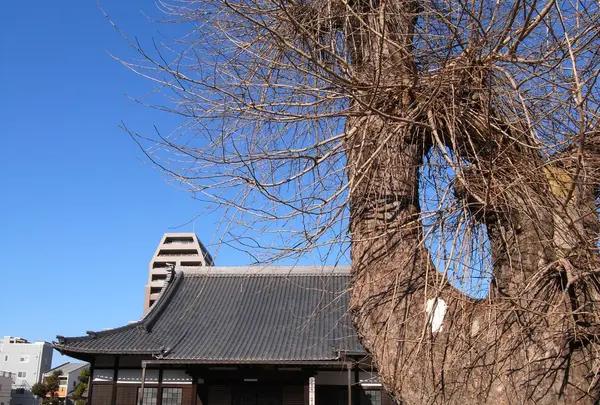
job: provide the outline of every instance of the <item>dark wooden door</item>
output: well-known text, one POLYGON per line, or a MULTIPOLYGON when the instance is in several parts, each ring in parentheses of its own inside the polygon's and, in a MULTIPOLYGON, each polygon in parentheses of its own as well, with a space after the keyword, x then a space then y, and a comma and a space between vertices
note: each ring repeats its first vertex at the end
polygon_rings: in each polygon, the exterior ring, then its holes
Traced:
POLYGON ((276 386, 240 386, 233 389, 232 398, 232 405, 282 405, 281 388, 276 386))

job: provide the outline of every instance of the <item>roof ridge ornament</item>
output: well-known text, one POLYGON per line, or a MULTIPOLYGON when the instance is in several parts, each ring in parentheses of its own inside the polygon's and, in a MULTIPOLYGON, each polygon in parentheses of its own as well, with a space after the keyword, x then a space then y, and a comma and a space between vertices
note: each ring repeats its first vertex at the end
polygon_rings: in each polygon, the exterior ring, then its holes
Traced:
POLYGON ((161 292, 162 293, 166 287, 172 280, 176 272, 175 269, 176 264, 174 263, 168 263, 166 264, 167 268, 167 277, 162 289, 161 292))

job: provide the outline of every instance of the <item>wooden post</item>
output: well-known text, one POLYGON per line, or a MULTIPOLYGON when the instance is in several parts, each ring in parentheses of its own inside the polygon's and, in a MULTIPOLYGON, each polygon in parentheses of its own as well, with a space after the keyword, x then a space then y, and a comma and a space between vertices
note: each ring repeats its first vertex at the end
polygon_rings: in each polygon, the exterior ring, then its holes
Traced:
MULTIPOLYGON (((185 372, 192 377, 192 384, 191 397, 192 397, 190 405, 198 405, 198 377, 196 373, 191 371, 189 369, 185 372)), ((199 405, 203 405, 202 403, 199 405)))
POLYGON ((162 366, 159 366, 158 378, 157 399, 157 405, 162 405, 162 384, 163 374, 163 370, 162 366))
POLYGON ((141 385, 139 399, 139 404, 137 405, 143 405, 144 391, 145 382, 146 374, 146 365, 145 361, 142 361, 142 372, 141 385))
POLYGON ((92 405, 92 400, 93 386, 94 372, 95 356, 90 362, 90 376, 88 382, 88 394, 87 403, 88 405, 92 405))
POLYGON ((112 392, 111 403, 112 405, 116 405, 117 393, 118 372, 119 370, 119 356, 115 356, 113 375, 112 392))
POLYGON ((360 382, 359 367, 355 367, 354 370, 354 405, 359 405, 360 403, 360 393, 361 387, 360 382))
POLYGON ((352 405, 352 365, 351 363, 347 363, 347 386, 348 400, 347 405, 352 405))

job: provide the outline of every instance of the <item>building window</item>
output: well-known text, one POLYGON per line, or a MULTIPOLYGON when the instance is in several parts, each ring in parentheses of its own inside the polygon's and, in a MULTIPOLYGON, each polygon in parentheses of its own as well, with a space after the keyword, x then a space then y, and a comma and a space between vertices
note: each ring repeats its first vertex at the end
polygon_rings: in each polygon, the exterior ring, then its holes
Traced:
POLYGON ((359 400, 360 405, 381 405, 382 403, 382 396, 381 398, 382 391, 380 390, 362 390, 360 393, 360 402, 359 400))
MULTIPOLYGON (((140 405, 155 405, 157 404, 157 400, 158 388, 144 388, 143 399, 143 403, 140 405)), ((136 405, 139 405, 141 390, 141 386, 139 389, 138 387, 138 392, 136 400, 136 405)))
POLYGON ((27 374, 26 371, 18 371, 17 377, 20 378, 26 378, 27 374))
POLYGON ((28 363, 29 361, 29 355, 21 355, 20 358, 20 362, 23 363, 28 363))
POLYGON ((182 388, 163 388, 162 393, 162 405, 182 405, 182 388))
POLYGON ((7 362, 9 358, 9 356, 7 355, 5 355, 5 362, 7 362))

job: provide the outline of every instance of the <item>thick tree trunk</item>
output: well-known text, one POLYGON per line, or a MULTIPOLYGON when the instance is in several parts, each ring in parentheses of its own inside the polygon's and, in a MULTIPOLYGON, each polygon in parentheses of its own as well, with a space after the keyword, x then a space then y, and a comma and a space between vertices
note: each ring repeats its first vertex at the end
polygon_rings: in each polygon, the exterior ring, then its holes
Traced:
POLYGON ((409 405, 434 404, 595 404, 599 399, 600 357, 598 353, 600 294, 598 247, 598 206, 600 138, 597 134, 588 136, 586 154, 574 150, 563 163, 547 163, 535 148, 528 148, 528 131, 505 125, 482 102, 476 109, 466 109, 460 120, 462 127, 450 129, 432 103, 421 105, 429 90, 443 86, 417 82, 417 72, 411 57, 411 37, 418 9, 415 1, 394 2, 395 11, 404 10, 406 16, 387 26, 384 18, 386 3, 363 12, 367 19, 368 30, 357 28, 351 42, 355 72, 373 87, 357 97, 356 118, 348 119, 346 149, 350 185, 353 281, 351 293, 351 309, 361 342, 373 357, 385 386, 397 400, 409 405), (486 225, 492 249, 493 287, 488 300, 472 301, 448 285, 446 278, 435 270, 424 243, 419 204, 419 173, 425 155, 432 146, 448 147, 474 164, 457 182, 456 193, 476 219, 486 225), (386 42, 392 35, 396 48, 386 42))
MULTIPOLYGON (((436 271, 424 246, 419 203, 419 171, 429 144, 429 132, 413 125, 387 122, 375 114, 348 122, 355 130, 347 145, 347 152, 351 193, 351 216, 353 279, 351 308, 361 341, 372 355, 386 388, 404 404, 465 404, 469 403, 506 404, 520 403, 543 404, 592 404, 598 400, 597 370, 598 304, 597 211, 589 192, 584 203, 565 203, 564 184, 540 168, 539 160, 525 154, 520 158, 527 176, 516 177, 519 173, 516 167, 493 166, 492 171, 498 179, 490 182, 484 176, 466 177, 465 195, 486 191, 482 184, 487 185, 488 207, 470 204, 487 226, 492 246, 495 285, 489 299, 477 302, 468 299, 448 285, 445 277, 436 271), (445 308, 443 326, 434 325, 431 316, 436 306, 445 308)), ((571 169, 561 181, 574 176, 571 169)), ((598 185, 588 184, 585 189, 594 190, 598 185)))

